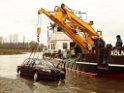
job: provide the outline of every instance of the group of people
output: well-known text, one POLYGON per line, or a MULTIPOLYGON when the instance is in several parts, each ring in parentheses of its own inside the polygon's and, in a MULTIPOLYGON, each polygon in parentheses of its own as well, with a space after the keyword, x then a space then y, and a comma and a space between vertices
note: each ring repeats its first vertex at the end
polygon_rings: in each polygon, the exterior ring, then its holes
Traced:
MULTIPOLYGON (((89 36, 88 35, 87 33, 83 33, 79 27, 77 27, 75 31, 75 33, 79 35, 85 39, 89 36)), ((116 38, 117 39, 116 44, 116 45, 114 46, 119 47, 121 46, 122 48, 123 42, 120 35, 117 35, 116 38)), ((99 41, 99 39, 97 38, 90 38, 94 41, 94 45, 97 45, 99 41)), ((102 40, 102 39, 101 38, 101 40, 102 40)), ((88 45, 89 47, 89 44, 88 45)))
POLYGON ((57 57, 59 58, 66 59, 70 57, 70 51, 67 49, 65 49, 62 51, 59 49, 57 53, 57 57))
MULTIPOLYGON (((90 38, 94 41, 94 45, 96 46, 92 47, 92 51, 95 51, 96 49, 101 48, 105 48, 105 43, 103 39, 101 38, 90 38)), ((71 50, 66 49, 62 50, 64 51, 58 50, 57 55, 58 58, 61 58, 66 59, 70 57, 71 55, 71 50)), ((75 42, 74 48, 73 46, 74 54, 77 60, 80 60, 82 58, 82 54, 83 52, 79 45, 78 46, 75 42)), ((117 39, 116 44, 115 46, 118 47, 122 47, 123 46, 123 42, 120 35, 117 35, 116 38, 117 39)), ((92 52, 92 53, 93 53, 94 52, 92 52)))
MULTIPOLYGON (((94 43, 95 46, 100 46, 98 45, 102 44, 102 46, 106 44, 105 43, 103 39, 101 38, 96 38, 98 37, 94 38, 90 38, 94 41, 94 43)), ((116 38, 116 42, 115 47, 122 47, 123 46, 123 42, 120 35, 117 35, 116 38)))

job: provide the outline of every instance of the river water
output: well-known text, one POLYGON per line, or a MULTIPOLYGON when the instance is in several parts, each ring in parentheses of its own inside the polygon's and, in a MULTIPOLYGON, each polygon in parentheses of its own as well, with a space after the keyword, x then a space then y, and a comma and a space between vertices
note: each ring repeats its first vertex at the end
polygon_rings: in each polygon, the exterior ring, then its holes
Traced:
MULTIPOLYGON (((32 79, 25 78, 21 78, 17 77, 17 73, 16 70, 17 66, 21 64, 25 59, 29 57, 30 54, 21 54, 17 55, 1 55, 0 58, 0 80, 3 79, 4 79, 4 85, 8 85, 7 87, 8 89, 11 87, 11 91, 7 91, 7 92, 4 91, 0 92, 0 93, 4 92, 2 93, 124 93, 124 81, 122 78, 121 80, 117 79, 111 79, 103 78, 91 77, 82 75, 75 71, 69 70, 67 71, 66 78, 64 81, 44 81, 42 80, 38 82, 33 82, 32 79), (5 81, 7 80, 10 80, 14 83, 7 84, 9 83, 5 81), (16 88, 17 85, 20 89, 16 88), (18 84, 14 86, 13 84, 18 84), (14 87, 11 86, 12 84, 14 87), (24 89, 27 88, 26 90, 24 89)), ((0 81, 0 90, 4 87, 1 87, 2 83, 0 81)))

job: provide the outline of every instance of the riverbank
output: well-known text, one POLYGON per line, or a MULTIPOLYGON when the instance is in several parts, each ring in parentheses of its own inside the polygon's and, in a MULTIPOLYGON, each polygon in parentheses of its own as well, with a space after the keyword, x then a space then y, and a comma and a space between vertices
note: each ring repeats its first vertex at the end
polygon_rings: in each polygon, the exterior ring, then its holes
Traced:
POLYGON ((21 54, 25 54, 26 52, 30 52, 28 50, 24 50, 14 49, 0 49, 0 55, 8 55, 21 54))
POLYGON ((10 79, 0 78, 0 87, 1 85, 0 89, 0 93, 28 93, 32 92, 28 90, 30 90, 28 86, 26 85, 24 84, 26 83, 24 83, 19 80, 14 80, 10 79), (21 85, 21 89, 20 87, 21 85), (18 82, 18 83, 17 84, 17 82, 18 82), (24 86, 24 87, 23 88, 23 86, 24 86))

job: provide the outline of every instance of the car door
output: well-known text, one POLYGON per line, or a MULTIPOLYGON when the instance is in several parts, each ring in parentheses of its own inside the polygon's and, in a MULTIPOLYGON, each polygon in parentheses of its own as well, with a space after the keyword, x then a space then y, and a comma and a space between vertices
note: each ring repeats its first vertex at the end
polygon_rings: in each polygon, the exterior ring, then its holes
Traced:
POLYGON ((22 69, 21 67, 22 74, 27 75, 28 73, 28 67, 29 59, 26 59, 23 63, 22 69))
POLYGON ((33 76, 34 72, 33 73, 34 69, 34 66, 35 60, 31 59, 28 66, 28 74, 29 76, 33 76))
POLYGON ((45 60, 42 60, 43 70, 42 70, 44 74, 45 77, 49 76, 51 73, 51 71, 47 65, 45 60))
POLYGON ((43 64, 41 60, 35 60, 35 70, 36 68, 43 77, 44 75, 44 68, 43 64))

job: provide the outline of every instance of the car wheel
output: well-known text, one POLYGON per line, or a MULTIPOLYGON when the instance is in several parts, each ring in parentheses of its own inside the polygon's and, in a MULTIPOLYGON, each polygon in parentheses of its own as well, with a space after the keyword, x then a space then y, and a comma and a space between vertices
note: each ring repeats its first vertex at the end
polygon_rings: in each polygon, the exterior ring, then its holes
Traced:
POLYGON ((61 75, 61 79, 65 79, 65 75, 61 75))
POLYGON ((56 80, 54 81, 59 80, 59 75, 55 74, 53 78, 53 80, 56 80))
POLYGON ((33 79, 34 81, 38 81, 38 79, 39 75, 37 71, 34 73, 33 79))
POLYGON ((19 68, 18 72, 18 76, 21 76, 22 74, 21 70, 19 68))

